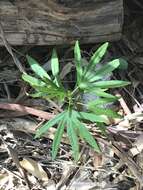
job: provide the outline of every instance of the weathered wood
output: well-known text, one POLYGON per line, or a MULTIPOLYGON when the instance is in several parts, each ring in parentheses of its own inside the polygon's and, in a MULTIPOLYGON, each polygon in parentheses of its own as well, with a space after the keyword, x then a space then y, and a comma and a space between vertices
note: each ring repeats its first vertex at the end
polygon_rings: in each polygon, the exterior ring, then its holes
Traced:
MULTIPOLYGON (((51 45, 58 44, 71 43, 77 39, 79 39, 83 43, 92 43, 104 41, 109 41, 118 40, 121 36, 122 27, 123 19, 123 0, 70 0, 25 0, 13 0, 13 4, 5 0, 0 0, 0 21, 5 33, 5 35, 10 44, 15 45, 26 45, 30 44, 41 45, 51 45)), ((1 39, 0 41, 0 45, 4 45, 1 39)))

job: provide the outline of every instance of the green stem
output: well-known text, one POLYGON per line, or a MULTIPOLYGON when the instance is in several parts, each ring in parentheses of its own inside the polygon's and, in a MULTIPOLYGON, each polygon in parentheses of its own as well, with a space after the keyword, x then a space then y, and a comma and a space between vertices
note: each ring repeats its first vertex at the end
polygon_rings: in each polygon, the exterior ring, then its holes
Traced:
POLYGON ((71 94, 71 98, 72 97, 78 92, 79 88, 80 87, 76 87, 71 94))

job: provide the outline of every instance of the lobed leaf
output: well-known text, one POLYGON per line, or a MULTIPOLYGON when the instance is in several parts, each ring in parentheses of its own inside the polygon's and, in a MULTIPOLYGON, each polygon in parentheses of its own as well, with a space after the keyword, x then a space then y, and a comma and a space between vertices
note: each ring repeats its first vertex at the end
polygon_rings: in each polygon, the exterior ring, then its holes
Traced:
POLYGON ((101 152, 99 146, 94 138, 90 133, 86 127, 85 126, 85 125, 80 122, 81 121, 76 120, 76 124, 78 127, 80 135, 92 148, 94 148, 95 151, 99 153, 101 152))
POLYGON ((41 128, 36 131, 36 133, 35 138, 39 138, 43 133, 47 132, 48 129, 56 124, 62 120, 65 115, 65 112, 63 112, 57 115, 52 119, 45 123, 41 128))

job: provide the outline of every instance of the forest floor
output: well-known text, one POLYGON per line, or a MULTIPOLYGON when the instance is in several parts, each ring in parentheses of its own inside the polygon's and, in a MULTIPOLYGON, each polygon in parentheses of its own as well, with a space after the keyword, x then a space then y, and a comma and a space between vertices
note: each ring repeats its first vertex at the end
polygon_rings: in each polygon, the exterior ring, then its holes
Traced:
MULTIPOLYGON (((34 116, 37 110, 41 110, 46 112, 48 118, 48 113, 57 113, 56 109, 46 101, 41 99, 34 99, 29 97, 24 93, 30 89, 21 79, 21 73, 15 65, 11 56, 4 47, 0 47, 0 190, 28 189, 71 190, 139 190, 143 189, 143 82, 143 25, 143 4, 136 0, 125 3, 125 18, 122 39, 117 42, 111 42, 104 61, 115 58, 123 58, 128 62, 128 66, 126 70, 114 73, 113 78, 124 80, 131 81, 131 85, 127 87, 118 89, 112 93, 122 96, 116 108, 124 117, 120 120, 114 120, 107 126, 108 130, 108 139, 101 134, 96 128, 89 125, 90 131, 98 141, 102 150, 102 155, 99 155, 84 144, 81 144, 81 156, 79 162, 75 163, 72 158, 70 146, 67 141, 63 138, 57 158, 54 162, 51 158, 51 145, 55 130, 50 130, 45 136, 39 139, 33 139, 34 135, 37 128, 46 121, 40 117, 34 116), (33 107, 33 116, 26 111, 27 107, 33 107)), ((16 57, 28 71, 25 56, 27 54, 38 60, 45 69, 49 70, 49 58, 51 54, 51 47, 47 46, 41 47, 26 46, 22 47, 12 47, 13 52, 15 52, 16 57)), ((65 82, 68 81, 67 86, 71 87, 74 83, 74 66, 72 55, 71 47, 64 46, 58 46, 57 49, 60 60, 61 66, 65 75, 64 65, 68 65, 70 72, 67 76, 65 82)), ((100 44, 90 44, 81 46, 83 57, 88 59, 100 44)))

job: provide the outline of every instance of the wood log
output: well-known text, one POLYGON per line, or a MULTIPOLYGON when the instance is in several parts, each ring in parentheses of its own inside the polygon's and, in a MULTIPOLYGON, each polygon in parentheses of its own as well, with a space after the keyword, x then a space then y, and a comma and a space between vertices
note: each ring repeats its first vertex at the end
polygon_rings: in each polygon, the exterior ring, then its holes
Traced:
MULTIPOLYGON (((9 0, 0 0, 0 22, 3 28, 6 37, 8 41, 11 45, 49 45, 68 44, 73 42, 78 39, 82 43, 92 43, 106 41, 110 41, 119 40, 121 36, 122 31, 123 17, 123 0, 58 0, 12 0, 12 4, 9 0)), ((0 45, 4 45, 1 39, 0 40, 0 45)))

